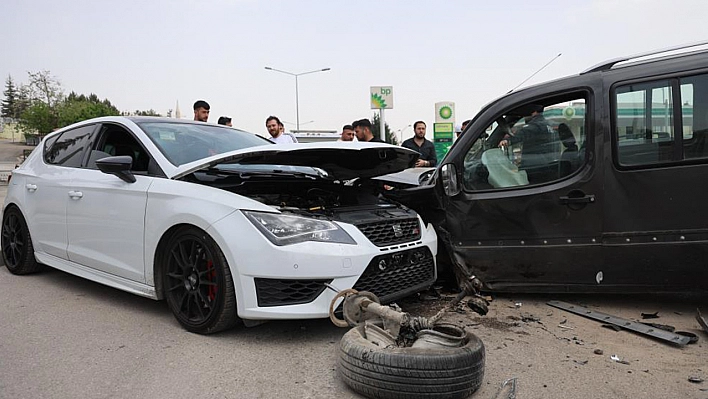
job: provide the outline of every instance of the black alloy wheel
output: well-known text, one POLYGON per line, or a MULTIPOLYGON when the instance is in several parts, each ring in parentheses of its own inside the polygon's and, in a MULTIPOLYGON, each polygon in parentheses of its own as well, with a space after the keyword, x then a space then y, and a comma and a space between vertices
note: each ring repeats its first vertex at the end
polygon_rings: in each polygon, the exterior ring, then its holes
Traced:
POLYGON ((193 227, 185 227, 174 233, 168 243, 164 259, 163 284, 168 305, 178 321, 187 331, 203 334, 209 334, 224 330, 237 324, 236 303, 233 282, 225 257, 211 237, 203 231, 193 227))
POLYGON ((20 210, 15 206, 9 206, 3 217, 1 239, 2 254, 5 265, 10 272, 17 275, 27 274, 41 271, 42 265, 36 262, 31 238, 27 224, 20 210))

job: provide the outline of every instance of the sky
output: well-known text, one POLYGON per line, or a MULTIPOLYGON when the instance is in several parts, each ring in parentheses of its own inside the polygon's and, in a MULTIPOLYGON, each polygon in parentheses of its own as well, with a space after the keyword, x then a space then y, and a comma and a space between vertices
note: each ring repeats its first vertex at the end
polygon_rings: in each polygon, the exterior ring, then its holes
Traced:
POLYGON ((296 115, 295 77, 264 69, 268 67, 298 73, 328 68, 332 69, 298 77, 300 129, 341 130, 342 125, 370 116, 370 86, 393 86, 393 109, 385 110, 385 120, 391 129, 405 138, 413 136, 411 124, 419 119, 428 122, 428 138, 432 138, 435 102, 454 101, 456 123, 473 117, 484 105, 510 91, 559 54, 563 54, 521 87, 579 73, 590 66, 611 58, 708 39, 705 19, 708 14, 708 1, 702 0, 580 0, 493 1, 299 0, 148 0, 109 1, 1 0, 0 11, 0 78, 11 76, 16 83, 27 83, 27 72, 47 70, 60 81, 65 92, 92 93, 109 100, 122 111, 153 109, 164 115, 178 103, 183 117, 192 119, 192 103, 202 98, 211 104, 210 123, 223 115, 232 117, 234 126, 266 136, 265 121, 270 114, 281 118, 289 131, 295 129, 296 115))

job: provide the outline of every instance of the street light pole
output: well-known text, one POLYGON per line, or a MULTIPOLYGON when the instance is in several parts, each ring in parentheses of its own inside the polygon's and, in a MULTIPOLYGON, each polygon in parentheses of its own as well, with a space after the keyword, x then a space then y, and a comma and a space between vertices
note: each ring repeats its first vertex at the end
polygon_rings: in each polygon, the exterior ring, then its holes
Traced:
POLYGON ((332 68, 327 68, 319 69, 301 73, 294 73, 282 70, 281 70, 266 66, 265 69, 290 75, 295 77, 296 106, 296 122, 297 122, 296 126, 298 131, 300 130, 299 113, 299 96, 298 77, 304 75, 319 72, 329 71, 332 68))

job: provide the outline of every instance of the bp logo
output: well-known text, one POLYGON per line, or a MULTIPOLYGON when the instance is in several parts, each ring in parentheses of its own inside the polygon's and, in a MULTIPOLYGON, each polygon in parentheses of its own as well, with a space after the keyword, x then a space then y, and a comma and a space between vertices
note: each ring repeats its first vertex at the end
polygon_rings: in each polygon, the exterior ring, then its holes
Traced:
POLYGON ((451 107, 447 106, 442 106, 439 110, 439 116, 443 119, 450 119, 452 116, 453 111, 452 111, 451 107))
POLYGON ((575 115, 575 109, 571 107, 567 107, 563 109, 563 115, 566 120, 571 120, 575 115))
POLYGON ((372 108, 376 108, 383 109, 387 107, 385 100, 381 95, 376 93, 371 93, 371 98, 372 108))

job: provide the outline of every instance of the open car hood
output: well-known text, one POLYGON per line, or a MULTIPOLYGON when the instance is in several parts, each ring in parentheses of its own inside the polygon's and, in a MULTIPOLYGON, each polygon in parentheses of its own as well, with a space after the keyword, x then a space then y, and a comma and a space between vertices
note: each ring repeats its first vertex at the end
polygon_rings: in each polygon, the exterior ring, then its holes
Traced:
POLYGON ((368 178, 398 172, 413 166, 419 155, 417 152, 401 147, 380 143, 340 142, 283 144, 258 146, 224 153, 205 158, 177 167, 168 177, 175 179, 185 176, 196 171, 213 167, 219 164, 274 165, 306 166, 319 168, 327 172, 332 179, 339 180, 349 180, 357 177, 368 178))

